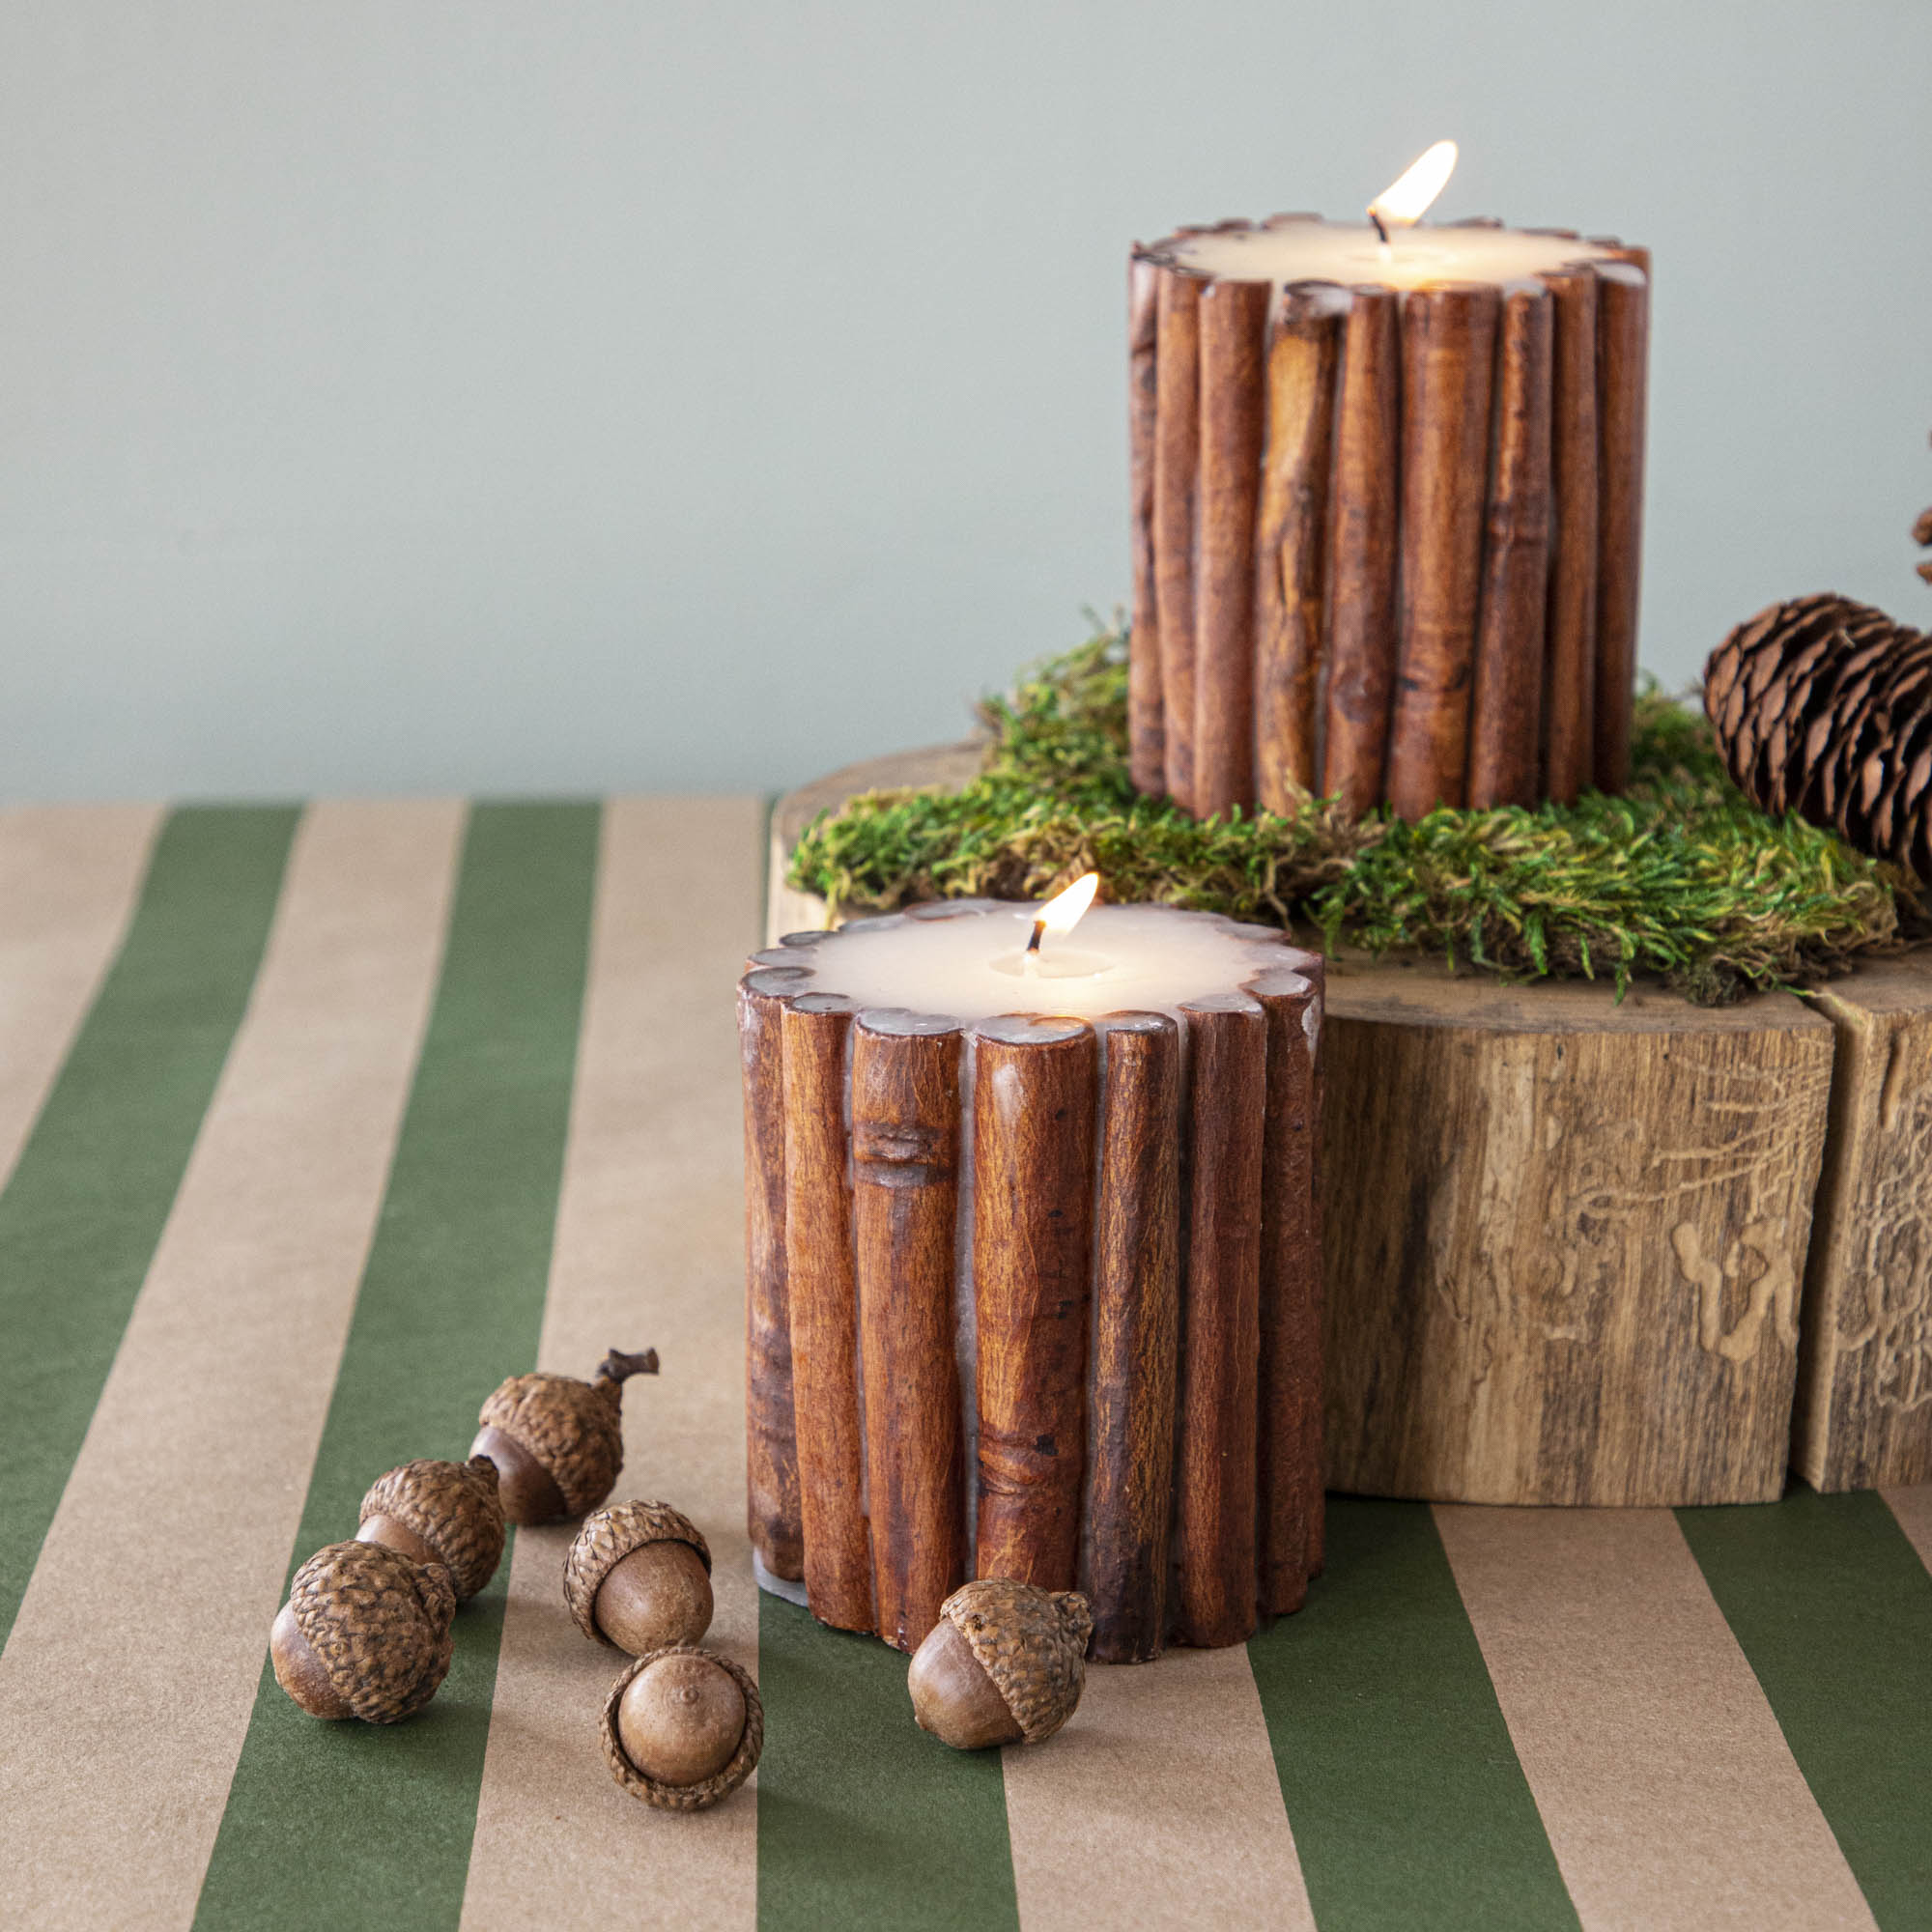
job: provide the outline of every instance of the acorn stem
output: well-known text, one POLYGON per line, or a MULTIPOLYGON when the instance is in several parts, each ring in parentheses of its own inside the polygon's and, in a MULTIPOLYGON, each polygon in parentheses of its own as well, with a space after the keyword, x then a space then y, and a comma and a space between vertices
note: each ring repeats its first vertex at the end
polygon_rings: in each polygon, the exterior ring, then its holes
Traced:
POLYGON ((636 1354, 611 1350, 595 1372, 592 1382, 600 1391, 612 1399, 617 1399, 621 1384, 633 1375, 659 1373, 659 1356, 653 1347, 636 1354))

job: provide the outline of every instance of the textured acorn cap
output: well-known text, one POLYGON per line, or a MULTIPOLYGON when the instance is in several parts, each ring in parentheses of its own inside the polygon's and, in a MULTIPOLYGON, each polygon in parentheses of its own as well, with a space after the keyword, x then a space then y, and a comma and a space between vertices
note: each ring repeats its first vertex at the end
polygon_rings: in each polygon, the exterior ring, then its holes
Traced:
POLYGON ((408 1717, 427 1703, 442 1682, 451 1662, 455 1596, 448 1574, 440 1564, 421 1564, 384 1545, 353 1541, 325 1547, 298 1568, 291 1587, 290 1605, 298 1626, 337 1692, 356 1717, 373 1723, 389 1723, 408 1717))
POLYGON ((636 1499, 597 1511, 585 1519, 568 1553, 564 1570, 564 1596, 571 1614, 584 1634, 608 1643, 611 1640, 597 1627, 594 1613, 597 1594, 606 1577, 618 1562, 639 1548, 655 1542, 681 1542, 694 1548, 708 1574, 713 1564, 704 1536, 678 1510, 665 1503, 636 1499))
POLYGON ((744 1782, 757 1763, 762 1748, 763 1714, 756 1689, 749 1674, 730 1659, 690 1643, 663 1647, 634 1660, 617 1677, 606 1698, 600 1720, 600 1739, 608 1765, 616 1783, 652 1806, 671 1810, 697 1810, 715 1804, 744 1782), (724 1768, 711 1777, 691 1785, 668 1785, 642 1774, 624 1751, 618 1731, 618 1708, 624 1692, 634 1679, 658 1661, 680 1653, 701 1657, 724 1669, 736 1683, 745 1700, 746 1723, 737 1750, 724 1768))
POLYGON ((581 1516, 599 1505, 610 1492, 622 1466, 621 1384, 631 1374, 658 1372, 655 1349, 635 1356, 611 1350, 590 1382, 544 1372, 511 1377, 487 1398, 479 1412, 479 1427, 497 1429, 522 1443, 548 1470, 563 1498, 567 1515, 581 1516))
POLYGON ((380 1514, 394 1518, 433 1550, 449 1571, 458 1602, 473 1597, 491 1578, 500 1559, 505 1540, 504 1515, 498 1495, 498 1470, 487 1456, 474 1456, 466 1463, 417 1459, 380 1476, 361 1499, 360 1521, 380 1514))
POLYGON ((1085 1651, 1094 1627, 1088 1598, 1076 1592, 1049 1592, 1011 1579, 980 1579, 966 1583, 944 1602, 940 1611, 958 1631, 1001 1694, 1028 1742, 1038 1743, 1061 1728, 1077 1705, 1084 1686, 1085 1651))

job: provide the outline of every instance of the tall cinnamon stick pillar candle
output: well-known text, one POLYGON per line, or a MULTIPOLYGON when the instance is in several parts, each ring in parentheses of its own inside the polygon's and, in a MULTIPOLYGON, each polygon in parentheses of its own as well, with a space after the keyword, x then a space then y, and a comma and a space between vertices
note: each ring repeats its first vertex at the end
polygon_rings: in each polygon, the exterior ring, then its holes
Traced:
POLYGON ((1042 908, 969 899, 798 937, 753 958, 738 993, 745 1069, 750 1331, 750 1528, 763 1583, 803 1597, 821 1621, 916 1649, 952 1588, 978 1575, 1090 1593, 1096 1659, 1144 1662, 1171 1641, 1215 1647, 1244 1640, 1262 1616, 1299 1607, 1321 1549, 1320 1239, 1317 1163, 1322 963, 1269 929, 1158 906, 1103 907, 1030 950, 1042 908))
POLYGON ((1130 702, 1134 783, 1204 816, 1257 805, 1284 813, 1310 792, 1415 818, 1435 806, 1523 804, 1626 782, 1635 666, 1649 298, 1648 251, 1555 231, 1510 231, 1487 222, 1391 231, 1287 215, 1183 231, 1133 253, 1130 288, 1134 580, 1130 702))

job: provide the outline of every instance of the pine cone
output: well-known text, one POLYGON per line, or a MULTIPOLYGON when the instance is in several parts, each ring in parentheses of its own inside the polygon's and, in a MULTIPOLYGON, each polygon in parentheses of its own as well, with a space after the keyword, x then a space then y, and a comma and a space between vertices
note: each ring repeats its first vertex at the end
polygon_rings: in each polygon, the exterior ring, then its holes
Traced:
MULTIPOLYGON (((1773 814, 1792 810, 1837 832, 1858 848, 1932 880, 1932 639, 1849 599, 1825 593, 1771 607, 1733 631, 1711 656, 1705 676, 1705 704, 1728 769, 1746 796, 1773 814)), ((1932 511, 1920 524, 1932 541, 1932 511)))
MULTIPOLYGON (((1915 542, 1923 547, 1932 547, 1932 507, 1928 507, 1918 518, 1914 526, 1913 534, 1915 542)), ((1919 575, 1932 583, 1932 560, 1926 560, 1917 566, 1919 575)))

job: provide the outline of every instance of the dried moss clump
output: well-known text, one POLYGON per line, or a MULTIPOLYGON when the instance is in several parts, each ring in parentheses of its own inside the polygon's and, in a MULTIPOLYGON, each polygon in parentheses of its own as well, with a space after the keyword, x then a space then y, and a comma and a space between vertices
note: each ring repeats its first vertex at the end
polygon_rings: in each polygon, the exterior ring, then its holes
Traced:
POLYGON ((1906 879, 1793 814, 1773 819, 1749 805, 1725 777, 1704 719, 1648 688, 1637 700, 1631 789, 1617 799, 1589 792, 1574 806, 1435 811, 1411 826, 1378 812, 1353 822, 1333 802, 1313 800, 1293 817, 1256 810, 1203 822, 1135 792, 1126 772, 1124 637, 1110 631, 1025 674, 1014 693, 981 707, 991 736, 984 772, 957 794, 900 789, 860 795, 808 827, 793 855, 790 884, 827 899, 841 917, 929 898, 974 895, 1040 897, 1088 868, 1100 870, 1110 899, 1157 901, 1320 930, 1328 949, 1424 953, 1515 978, 1612 976, 1620 992, 1634 973, 1654 974, 1701 1004, 1842 972, 1856 955, 1896 945, 1902 920, 1922 917, 1906 879))

